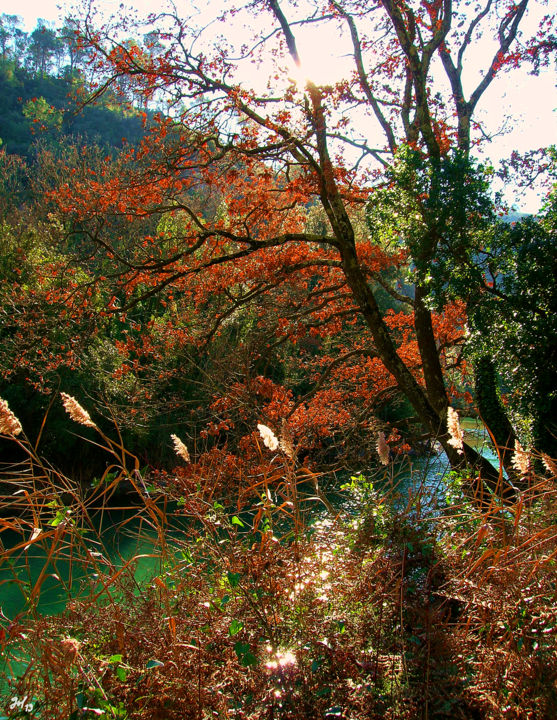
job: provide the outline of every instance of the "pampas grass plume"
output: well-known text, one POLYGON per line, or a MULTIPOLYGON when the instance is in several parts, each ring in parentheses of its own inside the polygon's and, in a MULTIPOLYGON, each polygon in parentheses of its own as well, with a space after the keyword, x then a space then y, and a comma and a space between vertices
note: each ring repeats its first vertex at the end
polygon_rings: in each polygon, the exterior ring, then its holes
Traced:
POLYGON ((530 463, 528 454, 521 445, 518 440, 515 440, 514 451, 511 462, 512 466, 518 471, 522 477, 528 474, 530 467, 530 463))
POLYGON ((22 427, 19 420, 9 408, 8 403, 0 398, 0 434, 16 436, 22 432, 22 427))
POLYGON ((550 473, 553 477, 557 477, 557 463, 545 453, 542 453, 542 462, 548 473, 550 473))
POLYGON ((179 437, 175 434, 171 434, 171 438, 173 442, 174 448, 175 453, 187 463, 191 463, 191 459, 187 447, 179 437))
POLYGON ((384 466, 389 464, 390 449, 388 444, 386 440, 384 432, 380 431, 378 434, 377 444, 376 448, 381 462, 384 466))
POLYGON ((295 455, 295 451, 294 442, 291 430, 287 425, 285 420, 283 417, 282 422, 280 444, 280 449, 284 452, 286 456, 292 460, 295 455))
POLYGON ((257 428, 259 432, 264 444, 269 450, 274 451, 279 448, 279 442, 277 438, 273 432, 268 426, 261 424, 257 424, 257 428))
POLYGON ((66 393, 62 392, 61 395, 64 408, 72 420, 84 426, 97 429, 97 425, 92 420, 89 414, 79 403, 75 398, 66 393))
POLYGON ((464 451, 463 446, 463 433, 461 429, 457 412, 450 405, 447 409, 447 426, 450 437, 448 444, 457 449, 457 452, 462 455, 464 451))

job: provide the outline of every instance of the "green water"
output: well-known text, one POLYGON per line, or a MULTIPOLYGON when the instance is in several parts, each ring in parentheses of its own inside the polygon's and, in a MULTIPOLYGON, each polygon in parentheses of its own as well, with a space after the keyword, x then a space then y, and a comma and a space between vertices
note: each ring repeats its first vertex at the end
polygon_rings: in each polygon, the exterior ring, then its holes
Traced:
POLYGON ((498 464, 498 458, 490 441, 488 432, 482 422, 476 418, 464 417, 460 419, 460 424, 464 434, 465 443, 466 442, 480 452, 487 459, 496 465, 498 464))
MULTIPOLYGON (((76 558, 58 556, 55 562, 48 561, 47 552, 51 542, 47 539, 43 543, 37 542, 26 551, 23 547, 7 561, 0 559, 0 609, 6 620, 12 620, 28 608, 26 596, 42 573, 45 577, 35 610, 43 614, 56 614, 63 610, 68 597, 74 597, 83 591, 87 572, 76 558)), ((139 584, 155 574, 159 564, 156 532, 141 514, 139 508, 115 508, 108 511, 99 512, 92 517, 91 527, 84 537, 84 543, 102 553, 118 568, 131 558, 138 557, 134 562, 134 577, 139 584)), ((402 470, 402 485, 412 482, 412 475, 432 486, 442 482, 448 466, 447 458, 442 453, 399 467, 396 482, 400 482, 402 470)), ((466 441, 480 451, 488 459, 496 464, 497 458, 488 441, 488 436, 481 422, 473 418, 460 418, 466 441)), ((0 535, 5 549, 21 541, 21 537, 13 533, 5 532, 0 535)), ((182 530, 178 519, 178 525, 169 531, 170 536, 182 530)), ((331 497, 333 504, 337 504, 340 500, 331 497)))
MULTIPOLYGON (((464 437, 464 441, 492 463, 495 467, 499 467, 499 460, 497 454, 490 441, 489 435, 484 425, 479 419, 470 417, 460 417, 460 424, 464 437)), ((450 471, 450 467, 448 459, 445 452, 441 451, 436 455, 432 455, 425 458, 421 458, 419 463, 422 475, 427 483, 434 492, 437 485, 441 490, 444 481, 450 471)))
MULTIPOLYGON (((161 550, 156 531, 141 508, 114 508, 92 515, 89 528, 80 535, 81 541, 76 544, 74 535, 73 547, 59 545, 55 557, 50 557, 52 535, 31 545, 0 556, 0 629, 9 630, 11 624, 27 613, 42 615, 59 614, 63 612, 69 599, 98 593, 101 600, 104 594, 102 583, 96 582, 95 569, 110 575, 127 566, 129 574, 137 584, 138 589, 161 570, 161 550), (31 590, 40 579, 40 593, 30 602, 31 590)), ((24 673, 27 666, 24 653, 19 661, 7 663, 7 658, 0 658, 0 675, 16 677, 24 673)), ((21 535, 5 530, 0 536, 5 552, 21 543, 21 535)), ((8 684, 0 678, 0 700, 11 697, 8 684)), ((178 518, 170 534, 183 531, 184 519, 178 518)), ((49 528, 46 519, 42 528, 47 535, 49 528)))
MULTIPOLYGON (((73 556, 67 547, 55 559, 49 558, 50 541, 47 537, 44 543, 36 542, 28 549, 22 548, 0 562, 0 608, 5 618, 12 620, 19 614, 29 609, 28 598, 30 591, 43 574, 44 579, 34 609, 42 614, 57 614, 63 610, 68 598, 75 597, 82 593, 88 579, 88 570, 80 560, 78 550, 73 556)), ((156 533, 132 509, 115 509, 93 518, 93 528, 83 536, 83 544, 95 553, 100 553, 117 568, 122 566, 133 557, 141 556, 133 563, 134 576, 139 583, 154 573, 158 566, 156 533), (102 538, 102 545, 97 537, 102 538)), ((21 535, 5 531, 1 536, 6 550, 21 541, 21 535)))
MULTIPOLYGON (((68 549, 49 559, 50 537, 41 542, 36 542, 26 549, 22 547, 6 559, 0 554, 0 626, 5 628, 19 616, 31 610, 39 614, 58 614, 63 612, 69 599, 88 594, 95 585, 95 569, 90 562, 81 562, 79 556, 71 557, 68 549), (41 577, 42 581, 40 592, 30 609, 29 600, 30 591, 41 577)), ((130 573, 139 587, 159 572, 161 563, 159 541, 156 532, 139 508, 114 508, 92 516, 90 526, 83 536, 83 546, 97 554, 106 569, 109 564, 112 574, 132 559, 130 573)), ((392 472, 391 483, 398 488, 402 502, 413 490, 413 484, 425 484, 431 497, 441 490, 448 470, 448 462, 444 453, 414 460, 408 459, 385 470, 385 476, 392 472)), ((496 464, 497 458, 488 441, 488 435, 480 422, 472 418, 461 418, 466 441, 496 464)), ((173 518, 174 526, 166 529, 169 537, 183 536, 186 520, 175 514, 176 508, 165 507, 166 513, 173 518)), ((4 532, 0 536, 5 550, 22 541, 16 533, 4 532)), ((344 504, 340 494, 333 493, 330 498, 335 507, 344 504)), ((25 664, 11 668, 17 674, 24 670, 25 664)), ((88 554, 81 552, 82 558, 88 554)))

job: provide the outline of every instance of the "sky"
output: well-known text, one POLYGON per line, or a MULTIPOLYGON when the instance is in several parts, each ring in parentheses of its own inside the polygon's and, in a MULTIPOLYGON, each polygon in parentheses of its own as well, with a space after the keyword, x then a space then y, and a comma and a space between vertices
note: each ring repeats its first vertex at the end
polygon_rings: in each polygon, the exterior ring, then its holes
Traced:
POLYGON ((39 17, 49 21, 56 21, 59 14, 57 7, 58 3, 54 0, 15 0, 0 0, 0 14, 20 15, 23 18, 26 32, 33 30, 39 17))
MULTIPOLYGON (((512 107, 513 120, 511 133, 496 138, 489 146, 489 158, 495 163, 515 150, 523 152, 557 143, 557 93, 555 72, 546 72, 537 78, 527 74, 526 70, 519 70, 498 80, 488 89, 478 109, 478 119, 483 115, 489 117, 491 127, 501 124, 512 107)), ((24 29, 29 32, 35 28, 38 18, 52 22, 59 27, 70 6, 78 4, 79 0, 62 3, 61 0, 0 0, 0 13, 17 14, 23 18, 24 29), (65 5, 66 10, 61 9, 61 5, 65 5)), ((338 58, 334 58, 326 49, 330 46, 321 31, 313 40, 310 36, 305 55, 314 58, 313 68, 307 70, 312 79, 319 81, 318 73, 330 74, 338 63, 338 58)), ((147 14, 164 6, 161 0, 126 0, 126 5, 132 5, 147 14)), ((534 213, 539 207, 540 197, 532 191, 528 196, 520 200, 521 209, 534 213)), ((94 5, 106 12, 117 12, 122 0, 95 0, 94 5)), ((206 8, 209 3, 220 3, 220 0, 204 0, 199 4, 206 8)), ((180 0, 190 6, 196 0, 180 0)), ((512 202, 513 198, 508 196, 507 201, 512 202)))

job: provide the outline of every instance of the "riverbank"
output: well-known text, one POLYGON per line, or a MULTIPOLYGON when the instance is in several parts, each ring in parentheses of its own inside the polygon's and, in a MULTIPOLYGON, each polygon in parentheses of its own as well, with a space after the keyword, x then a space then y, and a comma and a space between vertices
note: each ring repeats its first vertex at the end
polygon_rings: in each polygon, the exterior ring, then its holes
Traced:
MULTIPOLYGON (((123 563, 115 563, 98 546, 88 554, 89 572, 81 592, 68 596, 64 613, 21 617, 3 640, 6 658, 25 651, 28 661, 25 672, 10 682, 10 697, 32 698, 32 717, 53 720, 83 717, 141 718, 238 717, 251 719, 317 717, 360 719, 420 717, 426 702, 428 718, 521 717, 528 707, 550 713, 555 696, 551 683, 557 675, 554 654, 557 604, 554 583, 555 526, 549 520, 557 511, 555 486, 538 487, 518 505, 479 511, 452 484, 452 503, 438 501, 435 514, 428 506, 427 484, 416 477, 404 504, 396 501, 397 485, 387 490, 389 469, 371 476, 355 475, 343 485, 347 508, 293 528, 297 506, 315 501, 290 494, 290 500, 279 503, 272 486, 247 518, 197 494, 162 516, 152 505, 146 507, 147 530, 156 529, 156 518, 171 526, 173 514, 187 520, 181 533, 166 535, 147 576, 138 577, 138 564, 147 553, 137 544, 123 563), (285 518, 289 518, 289 531, 282 533, 285 518), (492 703, 511 711, 493 711, 492 703)), ((120 517, 118 536, 138 539, 138 527, 120 517)))
MULTIPOLYGON (((323 498, 324 480, 286 455, 274 458, 270 474, 253 473, 237 478, 226 503, 216 494, 211 475, 196 475, 191 466, 148 487, 136 468, 107 474, 90 496, 55 471, 27 476, 15 492, 21 512, 2 524, 2 587, 16 590, 17 601, 2 607, 1 639, 4 661, 4 714, 10 719, 24 715, 39 720, 74 720, 99 716, 132 720, 220 717, 293 720, 315 717, 361 720, 432 718, 522 718, 524 709, 542 708, 548 718, 555 704, 557 603, 555 584, 557 493, 554 478, 531 476, 530 489, 504 505, 493 495, 477 506, 463 490, 462 479, 449 471, 442 456, 407 459, 337 478, 335 495, 323 498), (120 478, 134 488, 134 504, 111 508, 120 478)), ((475 423, 466 429, 479 447, 486 435, 475 423)))

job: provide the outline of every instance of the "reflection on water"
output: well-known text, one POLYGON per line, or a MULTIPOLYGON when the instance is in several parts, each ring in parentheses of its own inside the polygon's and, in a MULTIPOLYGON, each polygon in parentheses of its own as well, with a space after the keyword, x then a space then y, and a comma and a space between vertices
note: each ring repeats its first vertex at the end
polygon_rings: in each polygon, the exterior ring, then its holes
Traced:
POLYGON ((464 432, 464 436, 465 442, 473 447, 492 463, 498 466, 498 457, 490 440, 489 434, 481 421, 477 418, 464 417, 460 419, 461 428, 464 432))
MULTIPOLYGON (((12 619, 26 609, 27 595, 42 574, 44 578, 36 610, 44 614, 56 614, 63 610, 68 597, 75 597, 86 584, 85 580, 90 579, 94 569, 87 570, 70 551, 48 560, 49 540, 43 544, 36 542, 28 551, 23 548, 14 556, 0 562, 0 608, 5 618, 12 619)), ((123 566, 130 559, 138 556, 133 565, 135 579, 139 583, 153 575, 158 566, 156 531, 141 516, 137 509, 121 508, 103 512, 93 519, 93 533, 97 535, 96 541, 91 535, 84 535, 84 542, 89 544, 89 554, 98 556, 101 564, 104 557, 117 568, 123 566)), ((444 452, 417 458, 408 457, 397 463, 392 463, 380 481, 373 480, 378 488, 393 491, 393 497, 407 498, 409 492, 414 495, 426 486, 430 495, 441 489, 449 471, 448 461, 444 452)), ((460 419, 466 441, 497 466, 498 460, 485 427, 478 419, 465 417, 460 419)), ((5 549, 20 541, 22 536, 3 532, 2 539, 5 549)), ((332 504, 343 505, 347 496, 336 498, 331 496, 332 504)))
MULTIPOLYGON (((434 512, 440 500, 443 501, 451 468, 447 456, 437 442, 437 451, 427 455, 410 455, 390 464, 381 477, 377 477, 377 471, 372 471, 373 482, 376 489, 390 499, 396 510, 407 507, 410 499, 418 500, 421 513, 434 512)), ((466 443, 475 449, 498 469, 499 459, 490 439, 488 431, 478 418, 464 417, 459 419, 466 443)), ((357 512, 357 507, 353 510, 357 512)))
MULTIPOLYGON (((490 440, 489 433, 483 424, 480 419, 471 417, 460 417, 460 425, 464 435, 464 442, 472 447, 497 468, 499 467, 499 458, 490 440)), ((431 485, 443 482, 450 470, 449 460, 443 450, 439 447, 439 454, 429 456, 421 460, 422 469, 427 479, 427 485, 431 485)))

